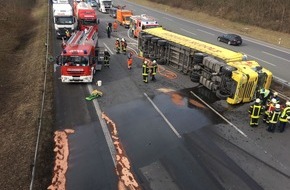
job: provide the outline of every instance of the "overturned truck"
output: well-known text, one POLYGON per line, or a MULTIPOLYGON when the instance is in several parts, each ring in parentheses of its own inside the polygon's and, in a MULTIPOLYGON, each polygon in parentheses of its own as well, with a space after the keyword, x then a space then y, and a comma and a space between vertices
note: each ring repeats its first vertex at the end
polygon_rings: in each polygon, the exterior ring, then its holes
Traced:
POLYGON ((252 101, 256 96, 257 90, 264 88, 269 89, 272 81, 272 73, 268 70, 259 65, 255 60, 247 60, 247 56, 241 53, 233 51, 214 45, 191 38, 171 32, 160 27, 156 28, 146 29, 141 32, 138 39, 138 48, 140 56, 147 58, 156 60, 158 64, 165 64, 173 67, 181 72, 188 74, 193 82, 198 82, 216 94, 218 98, 226 100, 230 104, 237 104, 252 101))

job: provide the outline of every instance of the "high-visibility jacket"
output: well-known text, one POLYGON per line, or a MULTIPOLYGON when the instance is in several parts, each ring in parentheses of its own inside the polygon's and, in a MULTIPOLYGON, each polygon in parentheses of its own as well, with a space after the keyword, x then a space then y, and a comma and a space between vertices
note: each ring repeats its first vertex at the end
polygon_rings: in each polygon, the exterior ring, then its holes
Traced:
POLYGON ((118 48, 120 47, 120 43, 117 39, 115 42, 115 47, 118 48))
POLYGON ((290 107, 285 107, 280 116, 279 119, 281 122, 287 122, 289 117, 290 117, 290 107))
POLYGON ((131 66, 133 62, 133 59, 131 58, 129 58, 127 62, 128 66, 131 66))
POLYGON ((250 113, 251 118, 259 118, 259 117, 261 114, 262 110, 262 106, 260 104, 254 103, 256 104, 251 105, 249 111, 249 115, 250 113))
POLYGON ((127 42, 121 41, 121 45, 123 50, 126 50, 127 46, 127 42))
POLYGON ((142 75, 144 76, 148 76, 149 69, 147 65, 145 64, 142 65, 143 70, 142 75))
POLYGON ((104 52, 104 61, 109 61, 110 60, 110 56, 109 52, 104 52))
POLYGON ((157 64, 153 64, 152 67, 152 75, 156 75, 158 66, 157 64))
POLYGON ((279 117, 281 113, 280 109, 276 109, 272 112, 270 112, 269 117, 269 123, 276 124, 278 121, 279 117))

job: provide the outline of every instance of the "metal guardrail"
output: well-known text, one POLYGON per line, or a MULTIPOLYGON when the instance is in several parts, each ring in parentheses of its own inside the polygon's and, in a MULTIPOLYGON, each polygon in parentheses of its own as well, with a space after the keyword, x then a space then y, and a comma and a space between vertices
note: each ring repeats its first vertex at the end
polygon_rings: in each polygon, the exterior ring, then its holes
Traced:
POLYGON ((286 100, 289 100, 290 102, 290 82, 284 80, 278 77, 273 76, 273 82, 272 80, 271 90, 277 91, 278 92, 280 97, 286 100))
POLYGON ((44 74, 44 78, 42 95, 42 99, 40 113, 38 122, 37 139, 36 137, 35 150, 34 157, 32 165, 31 178, 31 180, 29 190, 33 190, 34 182, 35 180, 36 166, 38 154, 40 143, 40 136, 43 120, 42 122, 44 109, 44 104, 46 96, 47 77, 48 64, 49 54, 49 35, 50 17, 50 0, 47 1, 48 11, 47 23, 46 40, 46 44, 45 42, 46 50, 45 69, 44 74))

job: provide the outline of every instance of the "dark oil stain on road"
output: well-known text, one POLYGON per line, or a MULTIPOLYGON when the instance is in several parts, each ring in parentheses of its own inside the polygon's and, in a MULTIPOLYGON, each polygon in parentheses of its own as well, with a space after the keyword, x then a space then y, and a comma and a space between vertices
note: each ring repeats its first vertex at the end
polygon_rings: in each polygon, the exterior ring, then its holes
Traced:
POLYGON ((177 91, 169 90, 163 90, 165 93, 160 94, 152 98, 153 101, 165 116, 178 131, 178 132, 182 134, 186 133, 191 132, 205 126, 216 124, 223 122, 221 118, 217 115, 203 103, 192 95, 190 91, 197 93, 201 98, 207 100, 205 101, 211 103, 217 100, 214 94, 210 93, 202 88, 204 94, 201 95, 199 87, 194 89, 185 89, 177 91))

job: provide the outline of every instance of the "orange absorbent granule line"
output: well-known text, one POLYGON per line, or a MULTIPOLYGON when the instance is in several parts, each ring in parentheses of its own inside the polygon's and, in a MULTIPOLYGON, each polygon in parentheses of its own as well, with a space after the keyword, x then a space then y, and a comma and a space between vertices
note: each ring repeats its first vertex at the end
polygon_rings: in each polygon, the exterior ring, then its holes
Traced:
POLYGON ((46 189, 50 190, 65 190, 66 183, 66 179, 65 175, 68 168, 68 158, 69 154, 68 139, 68 135, 74 133, 74 130, 70 129, 66 129, 63 131, 57 131, 54 133, 55 149, 54 147, 55 157, 55 164, 54 168, 52 181, 51 185, 46 189))
POLYGON ((119 177, 118 190, 141 190, 141 188, 137 181, 136 181, 134 176, 131 170, 131 167, 130 162, 127 156, 118 136, 118 133, 117 128, 115 124, 108 116, 103 113, 102 112, 102 117, 106 122, 108 124, 111 135, 116 152, 116 173, 119 177))

